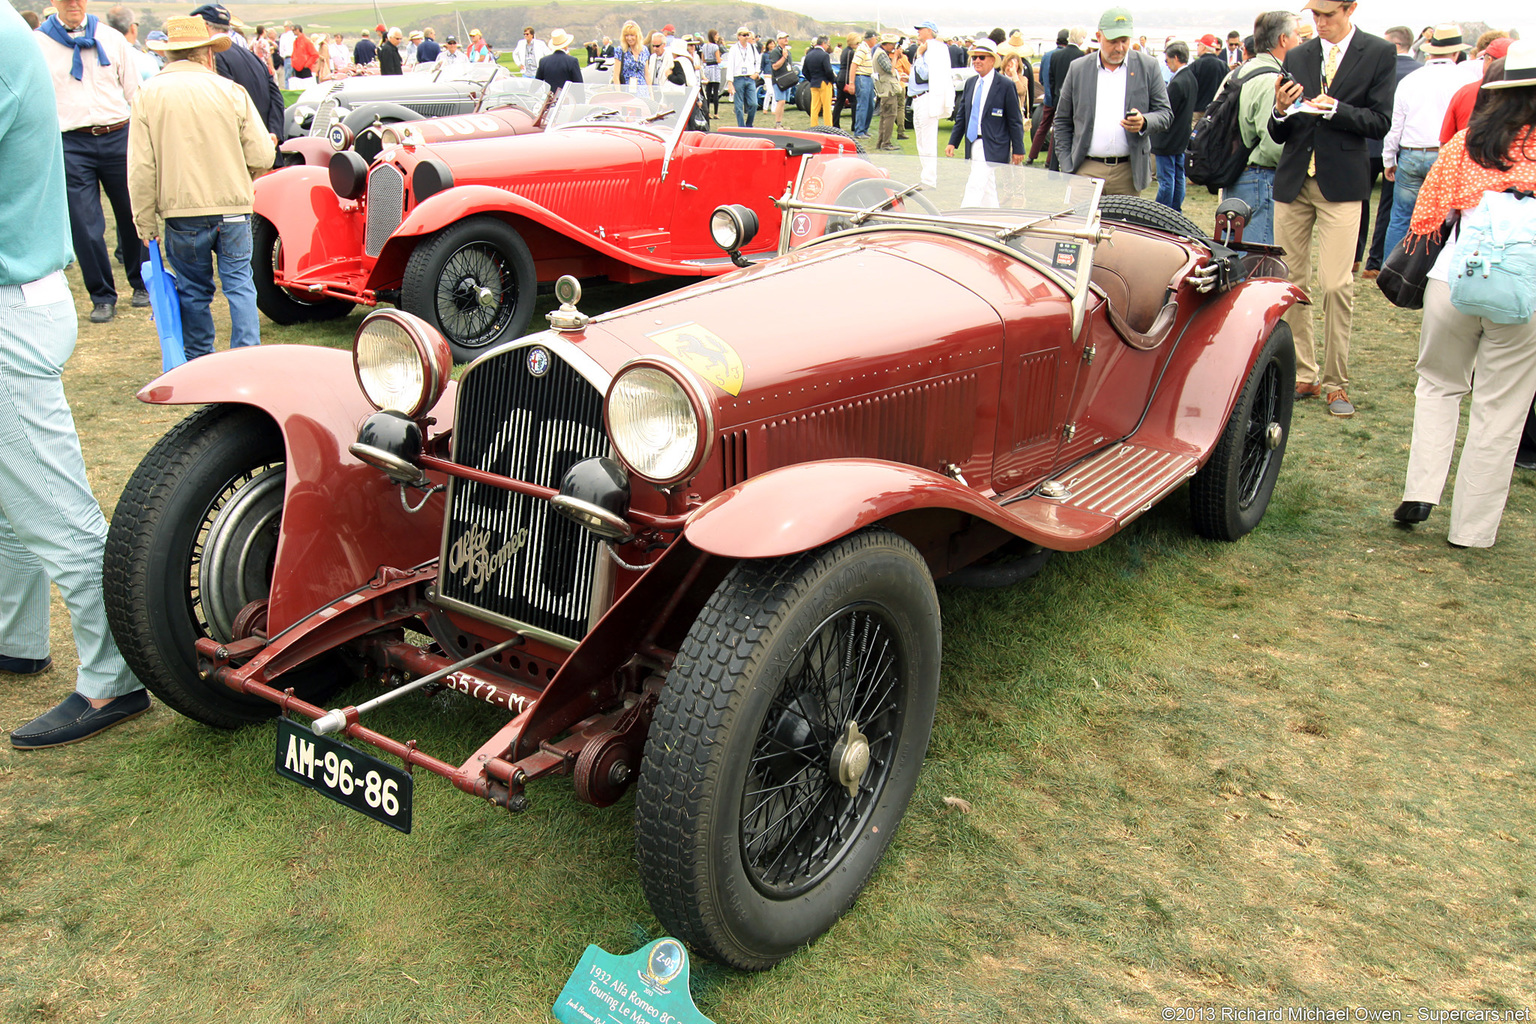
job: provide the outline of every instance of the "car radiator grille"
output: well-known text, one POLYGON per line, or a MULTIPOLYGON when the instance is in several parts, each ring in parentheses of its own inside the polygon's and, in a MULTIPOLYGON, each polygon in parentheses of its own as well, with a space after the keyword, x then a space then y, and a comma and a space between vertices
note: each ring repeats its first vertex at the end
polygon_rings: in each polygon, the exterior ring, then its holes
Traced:
POLYGON ((328 95, 321 102, 312 119, 308 137, 324 137, 330 129, 337 104, 336 98, 332 95, 328 95))
POLYGON ((404 174, 392 164, 380 163, 369 172, 367 187, 367 214, 364 252, 371 257, 376 257, 403 218, 405 198, 404 174))
MULTIPOLYGON (((591 532, 553 511, 549 502, 454 476, 450 481, 438 589, 440 598, 504 625, 525 626, 576 642, 587 632, 601 543, 591 532)), ((602 428, 602 393, 564 361, 541 346, 522 346, 488 357, 467 371, 460 383, 453 441, 453 458, 458 464, 556 489, 570 466, 585 458, 608 455, 609 446, 602 428), (529 366, 548 365, 543 375, 535 376, 529 366)))

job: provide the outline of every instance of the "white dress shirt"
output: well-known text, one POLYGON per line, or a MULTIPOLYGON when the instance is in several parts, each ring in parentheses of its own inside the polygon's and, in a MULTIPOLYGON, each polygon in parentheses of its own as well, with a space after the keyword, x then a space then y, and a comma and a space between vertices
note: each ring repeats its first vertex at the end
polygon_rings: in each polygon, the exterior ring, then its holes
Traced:
POLYGON ((761 74, 761 57, 756 48, 748 44, 738 42, 735 46, 731 47, 726 60, 726 78, 728 82, 737 77, 745 76, 757 79, 761 74))
POLYGON ((1439 147, 1440 129, 1448 106, 1455 93, 1466 81, 1466 76, 1449 57, 1432 57, 1420 68, 1410 73, 1399 82, 1395 94, 1391 127, 1383 141, 1383 163, 1385 167, 1396 167, 1399 149, 1430 149, 1439 147))
MULTIPOLYGON (((31 33, 42 53, 52 78, 61 131, 70 131, 78 128, 119 124, 129 119, 132 101, 141 80, 132 48, 121 34, 99 18, 94 37, 105 48, 111 66, 101 67, 95 48, 81 50, 82 80, 74 80, 71 72, 75 49, 58 43, 40 31, 31 33)), ((83 25, 70 35, 79 35, 85 30, 83 25)))
POLYGON ((1126 131, 1119 123, 1126 117, 1126 88, 1129 76, 1124 62, 1114 68, 1104 66, 1102 59, 1098 61, 1094 120, 1087 158, 1121 157, 1130 155, 1130 146, 1126 131))

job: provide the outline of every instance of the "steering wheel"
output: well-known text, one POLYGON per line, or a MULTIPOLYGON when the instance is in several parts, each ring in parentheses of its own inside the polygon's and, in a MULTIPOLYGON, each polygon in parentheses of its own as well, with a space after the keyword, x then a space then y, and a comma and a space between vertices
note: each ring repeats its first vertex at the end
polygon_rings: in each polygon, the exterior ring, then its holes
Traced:
MULTIPOLYGON (((587 97, 586 103, 593 108, 613 108, 626 119, 642 119, 653 113, 648 105, 632 93, 616 90, 608 92, 597 93, 587 97)), ((590 112, 586 117, 593 117, 590 112)))
MULTIPOLYGON (((877 204, 908 187, 900 182, 890 178, 863 178, 848 185, 838 195, 833 205, 866 208, 877 204)), ((936 205, 919 191, 906 196, 888 208, 894 211, 906 210, 909 203, 919 211, 926 214, 937 215, 941 212, 936 205)), ((856 226, 850 217, 843 215, 828 215, 824 233, 830 234, 850 229, 856 226)))

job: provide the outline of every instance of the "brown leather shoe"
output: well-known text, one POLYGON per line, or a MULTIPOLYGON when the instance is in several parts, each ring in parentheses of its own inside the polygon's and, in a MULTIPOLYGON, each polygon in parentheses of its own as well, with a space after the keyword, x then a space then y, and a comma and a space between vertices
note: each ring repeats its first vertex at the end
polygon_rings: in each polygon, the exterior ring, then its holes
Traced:
POLYGON ((1362 277, 1366 280, 1373 280, 1378 278, 1380 271, 1375 269, 1369 269, 1364 271, 1362 277))
POLYGON ((1295 387, 1295 396, 1297 400, 1318 397, 1322 394, 1320 385, 1315 383, 1298 383, 1295 387))

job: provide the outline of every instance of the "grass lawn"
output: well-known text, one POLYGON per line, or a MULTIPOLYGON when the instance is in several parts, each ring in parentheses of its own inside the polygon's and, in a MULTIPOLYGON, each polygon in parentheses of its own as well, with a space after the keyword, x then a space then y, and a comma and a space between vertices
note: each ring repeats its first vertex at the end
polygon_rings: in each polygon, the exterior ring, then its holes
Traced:
MULTIPOLYGON (((1178 493, 1101 548, 1055 558, 1037 578, 999 592, 942 591, 946 651, 935 733, 916 796, 893 846, 858 904, 824 939, 761 976, 695 963, 693 991, 704 1014, 724 1022, 1165 1021, 1161 1007, 1362 1007, 1417 1020, 1418 1008, 1514 1010, 1536 1006, 1536 705, 1531 701, 1536 475, 1517 472, 1497 548, 1455 551, 1446 545, 1443 509, 1414 532, 1393 527, 1411 425, 1418 314, 1393 309, 1364 281, 1357 286, 1351 394, 1359 415, 1335 421, 1316 400, 1298 404, 1274 505, 1255 533, 1231 546, 1195 538, 1178 493)), ((626 953, 659 934, 636 880, 630 795, 605 811, 577 802, 564 779, 534 784, 530 811, 510 817, 419 773, 414 835, 400 836, 274 775, 271 726, 225 734, 156 708, 90 744, 26 754, 0 747, 0 1021, 492 1022, 541 1020, 588 942, 626 953)), ((91 326, 77 274, 81 340, 65 374, 94 488, 108 514, 142 453, 187 410, 139 405, 133 392, 158 373, 159 356, 146 309, 91 326)), ((379 712, 379 727, 440 754, 464 756, 504 718, 496 709, 449 694, 400 700, 379 712)), ((925 298, 874 294, 805 296, 785 307, 797 328, 849 337, 925 298)), ((76 668, 66 612, 56 601, 51 672, 0 686, 0 722, 13 728, 66 694, 76 668)), ((316 328, 263 327, 265 343, 348 344, 357 317, 316 328)), ((583 309, 608 309, 639 291, 590 289, 583 309)), ((1215 203, 1202 189, 1185 211, 1208 226, 1215 203)))

